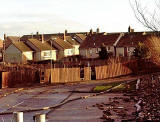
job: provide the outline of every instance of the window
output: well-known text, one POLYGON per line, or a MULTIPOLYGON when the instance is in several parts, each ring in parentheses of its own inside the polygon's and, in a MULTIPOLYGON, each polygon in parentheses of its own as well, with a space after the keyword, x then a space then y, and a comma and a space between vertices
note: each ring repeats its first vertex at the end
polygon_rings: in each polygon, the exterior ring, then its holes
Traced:
POLYGON ((46 51, 45 53, 44 51, 44 57, 51 57, 51 52, 50 51, 46 51))
POLYGON ((99 48, 96 48, 96 53, 99 53, 99 48))
POLYGON ((128 50, 129 53, 131 50, 131 48, 130 47, 127 48, 128 50))
POLYGON ((90 49, 90 54, 92 54, 92 49, 90 49))
POLYGON ((71 49, 68 50, 68 55, 71 55, 75 52, 71 49))

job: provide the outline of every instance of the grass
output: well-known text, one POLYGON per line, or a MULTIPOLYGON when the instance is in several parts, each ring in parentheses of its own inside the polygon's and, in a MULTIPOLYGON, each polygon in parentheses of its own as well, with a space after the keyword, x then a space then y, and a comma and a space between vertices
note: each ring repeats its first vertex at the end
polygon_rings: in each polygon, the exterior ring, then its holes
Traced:
POLYGON ((111 88, 113 86, 97 86, 92 90, 96 92, 105 91, 111 88))
POLYGON ((120 84, 123 82, 119 82, 117 83, 110 83, 103 85, 94 87, 93 90, 94 92, 98 92, 105 91, 113 87, 114 87, 112 90, 112 92, 129 91, 134 90, 136 86, 135 87, 136 82, 132 82, 125 84, 120 84))

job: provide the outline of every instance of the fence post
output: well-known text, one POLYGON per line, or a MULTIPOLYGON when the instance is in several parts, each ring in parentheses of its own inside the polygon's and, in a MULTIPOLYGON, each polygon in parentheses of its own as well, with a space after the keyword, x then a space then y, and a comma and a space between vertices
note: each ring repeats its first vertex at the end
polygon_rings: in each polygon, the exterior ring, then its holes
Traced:
POLYGON ((34 116, 34 122, 46 122, 45 119, 46 118, 45 114, 38 114, 34 116))
POLYGON ((23 112, 14 112, 13 115, 14 118, 13 119, 14 121, 12 122, 23 122, 23 112))

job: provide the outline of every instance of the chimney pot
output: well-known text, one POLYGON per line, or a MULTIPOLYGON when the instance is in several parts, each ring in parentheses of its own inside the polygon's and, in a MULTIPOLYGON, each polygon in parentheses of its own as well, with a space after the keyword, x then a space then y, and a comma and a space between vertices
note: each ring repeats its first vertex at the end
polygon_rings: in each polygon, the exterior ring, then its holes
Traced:
POLYGON ((65 35, 68 33, 66 29, 65 31, 65 35))
POLYGON ((65 30, 63 38, 65 42, 66 40, 66 38, 67 30, 65 30))
POLYGON ((129 25, 128 30, 129 34, 131 31, 131 27, 129 25))
POLYGON ((4 34, 4 40, 6 40, 6 34, 4 34))
POLYGON ((91 34, 93 34, 93 30, 91 28, 90 33, 91 34))
POLYGON ((44 35, 42 33, 41 38, 42 43, 44 43, 44 35))
POLYGON ((38 30, 36 34, 38 37, 39 33, 38 30))
POLYGON ((134 32, 134 28, 133 30, 129 25, 128 30, 129 34, 130 32, 134 32))
POLYGON ((101 32, 100 31, 98 27, 97 29, 97 33, 101 32))

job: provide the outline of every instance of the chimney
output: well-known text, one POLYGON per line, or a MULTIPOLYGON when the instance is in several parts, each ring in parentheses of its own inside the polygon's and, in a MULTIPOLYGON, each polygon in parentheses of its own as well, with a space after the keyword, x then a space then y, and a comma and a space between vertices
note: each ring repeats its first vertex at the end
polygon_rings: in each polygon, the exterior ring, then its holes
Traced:
POLYGON ((146 35, 146 32, 143 32, 142 35, 146 35))
POLYGON ((134 32, 134 28, 133 30, 129 25, 128 30, 129 34, 130 32, 134 32))
POLYGON ((65 30, 65 36, 67 34, 67 30, 65 30))
POLYGON ((44 43, 44 35, 42 33, 41 38, 42 43, 44 43))
POLYGON ((4 34, 4 40, 6 40, 6 34, 4 34))
POLYGON ((97 33, 101 32, 100 31, 98 27, 97 29, 97 33))
POLYGON ((36 33, 37 37, 39 34, 38 30, 36 33))
POLYGON ((129 25, 128 30, 129 34, 131 31, 131 27, 129 25))
POLYGON ((93 30, 91 28, 90 32, 91 36, 93 34, 93 30))
POLYGON ((66 40, 67 30, 65 30, 64 34, 64 38, 63 38, 65 42, 66 40))

